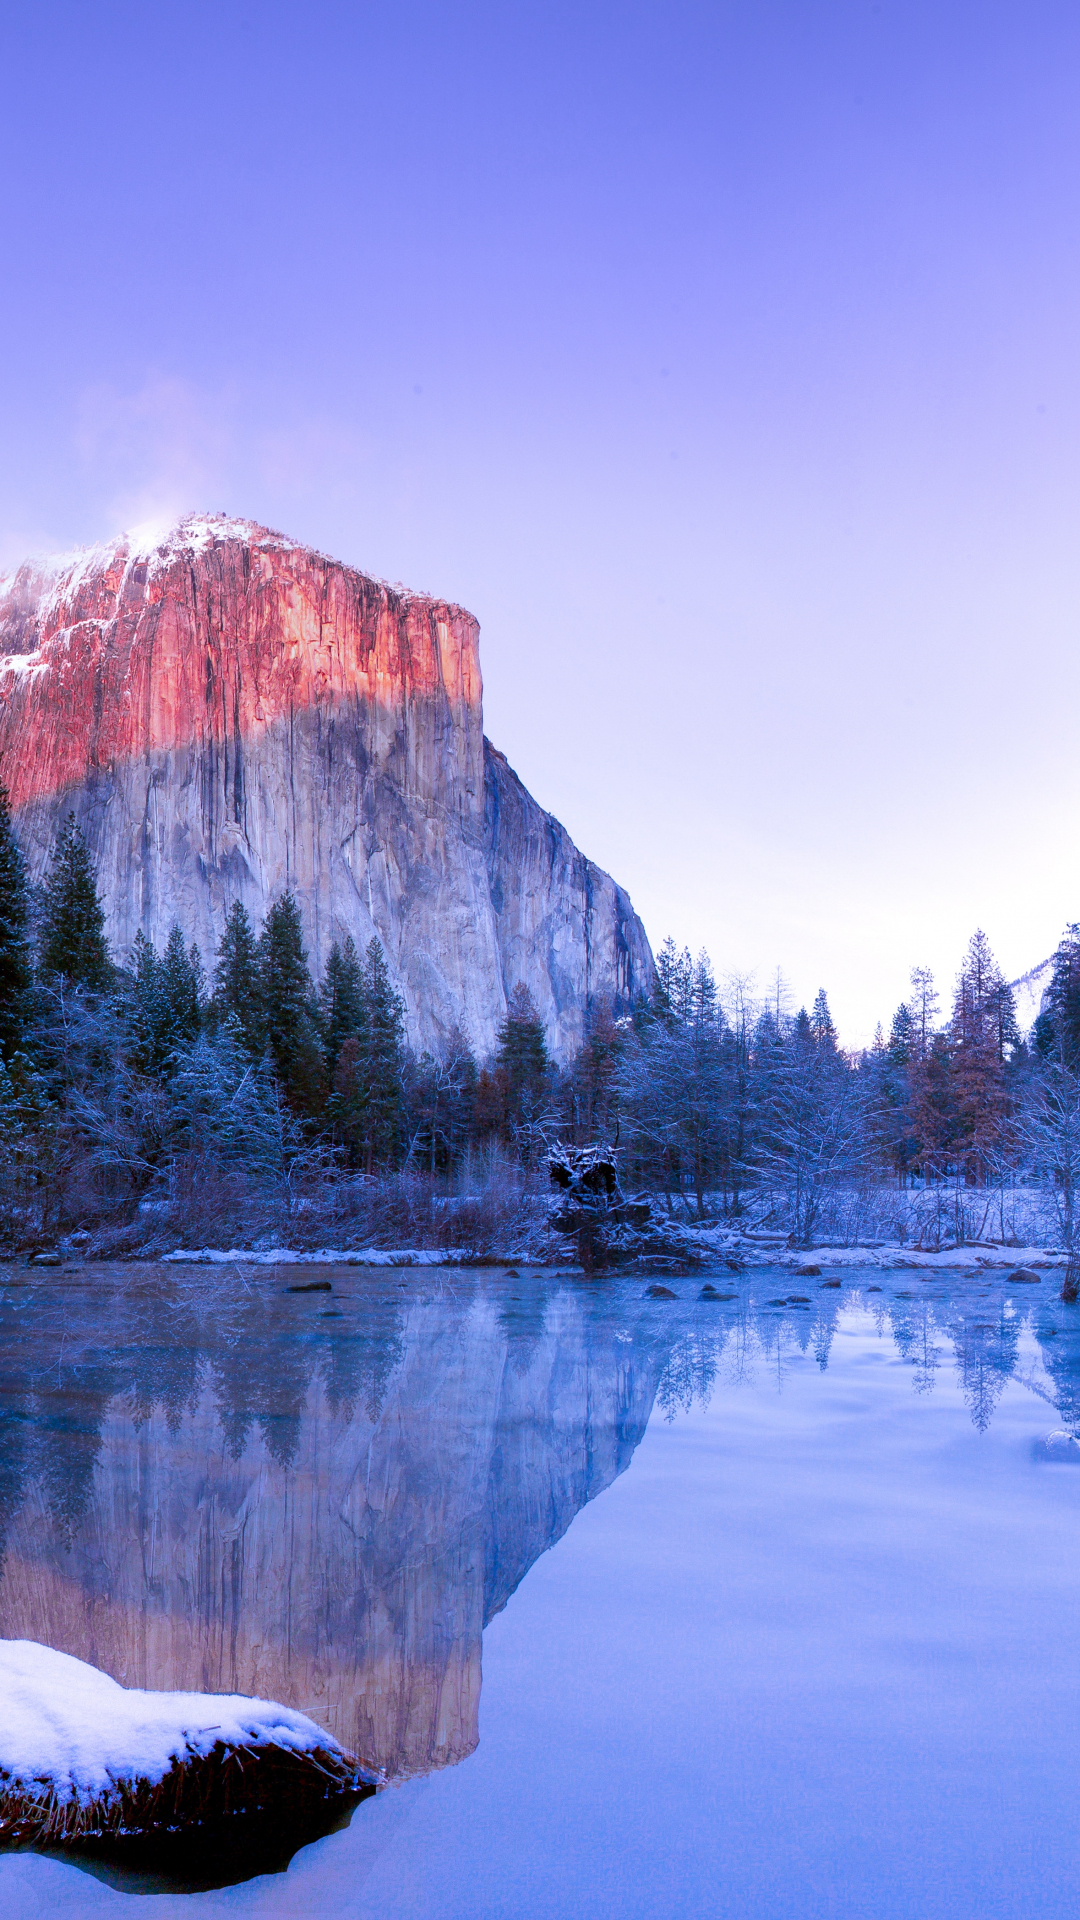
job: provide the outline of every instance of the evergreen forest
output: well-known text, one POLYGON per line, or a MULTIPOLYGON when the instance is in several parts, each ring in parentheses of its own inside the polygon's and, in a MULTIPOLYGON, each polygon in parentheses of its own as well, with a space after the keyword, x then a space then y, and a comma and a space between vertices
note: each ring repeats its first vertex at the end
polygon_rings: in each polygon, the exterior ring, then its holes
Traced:
POLYGON ((616 1145, 623 1188, 662 1196, 671 1213, 700 1222, 748 1222, 786 1236, 793 1246, 892 1238, 930 1247, 993 1239, 1074 1247, 1080 1232, 1080 925, 1065 929, 1033 1033, 1019 1032, 1012 993, 981 930, 973 935, 947 998, 924 967, 912 969, 910 994, 867 1050, 842 1049, 823 990, 809 1008, 790 1009, 781 982, 760 996, 744 978, 718 982, 709 958, 662 945, 652 995, 631 1008, 591 1007, 584 1044, 568 1066, 553 1063, 542 1021, 525 986, 514 986, 492 1058, 477 1061, 461 1030, 419 1056, 406 1045, 405 1012, 377 938, 361 953, 350 938, 332 947, 321 979, 312 975, 296 898, 284 893, 256 929, 240 903, 230 909, 217 953, 204 959, 175 925, 161 953, 140 933, 125 967, 110 954, 90 853, 73 816, 62 826, 43 887, 33 891, 0 787, 0 1234, 8 1248, 49 1249, 64 1241, 104 1254, 211 1245, 450 1245, 482 1255, 517 1244, 544 1204, 547 1154, 553 1143, 616 1145))

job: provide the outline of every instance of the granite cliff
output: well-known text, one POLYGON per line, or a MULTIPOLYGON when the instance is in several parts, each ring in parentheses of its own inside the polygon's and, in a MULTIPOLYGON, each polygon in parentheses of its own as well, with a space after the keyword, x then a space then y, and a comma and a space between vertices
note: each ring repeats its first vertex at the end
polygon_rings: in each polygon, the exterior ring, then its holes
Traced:
POLYGON ((565 1058, 580 1040, 590 1004, 625 1005, 652 980, 652 953, 625 891, 583 855, 484 737, 477 620, 458 606, 383 584, 267 529, 223 516, 190 516, 163 537, 133 535, 43 568, 29 563, 0 582, 0 767, 34 876, 44 872, 59 821, 73 810, 94 854, 112 949, 125 959, 140 928, 161 947, 174 921, 212 957, 229 904, 242 899, 257 925, 275 896, 290 887, 300 899, 314 963, 321 966, 333 938, 380 939, 407 1006, 413 1042, 435 1044, 457 1020, 482 1054, 491 1047, 510 992, 519 981, 530 987, 556 1053, 565 1058))

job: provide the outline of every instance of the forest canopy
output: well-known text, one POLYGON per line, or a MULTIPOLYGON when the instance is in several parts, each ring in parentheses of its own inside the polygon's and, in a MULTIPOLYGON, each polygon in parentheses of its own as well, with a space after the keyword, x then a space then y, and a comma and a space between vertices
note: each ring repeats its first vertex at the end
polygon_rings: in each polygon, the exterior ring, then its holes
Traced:
POLYGON ((708 1220, 774 1216, 801 1246, 838 1222, 838 1196, 884 1190, 991 1194, 1034 1186, 1046 1195, 1057 1236, 1072 1250, 1080 1218, 1080 925, 1065 928, 1033 1033, 1020 1034, 1013 995, 981 930, 973 934, 947 999, 925 967, 912 968, 909 993, 868 1049, 842 1048, 823 988, 809 1008, 789 1006, 780 977, 764 995, 737 975, 718 981, 708 954, 661 946, 651 995, 627 1011, 592 1005, 583 1046, 566 1067, 552 1061, 542 1020, 524 983, 513 983, 493 1055, 478 1061, 460 1028, 419 1054, 407 1045, 405 1011, 379 940, 334 943, 320 979, 313 974, 296 897, 284 892, 257 929, 239 902, 230 908, 216 954, 204 958, 175 925, 160 953, 141 932, 125 966, 109 953, 90 853, 73 816, 63 822, 44 884, 35 895, 0 788, 0 1229, 10 1245, 33 1245, 72 1231, 123 1233, 165 1221, 176 1236, 331 1210, 365 1182, 426 1182, 432 1219, 441 1194, 476 1186, 496 1168, 506 1184, 537 1185, 552 1142, 618 1144, 623 1182, 708 1220))

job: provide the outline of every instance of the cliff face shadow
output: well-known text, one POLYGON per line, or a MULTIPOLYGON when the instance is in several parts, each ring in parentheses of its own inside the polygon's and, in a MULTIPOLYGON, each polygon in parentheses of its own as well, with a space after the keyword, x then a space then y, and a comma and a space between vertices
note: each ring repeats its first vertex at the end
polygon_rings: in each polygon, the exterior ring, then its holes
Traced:
POLYGON ((0 1301, 0 1635, 38 1640, 98 1665, 126 1685, 247 1693, 280 1701, 308 1713, 369 1764, 396 1778, 459 1761, 477 1744, 482 1628, 577 1512, 624 1471, 642 1435, 676 1335, 641 1303, 621 1304, 547 1277, 476 1276, 406 1289, 397 1275, 333 1272, 335 1318, 323 1319, 327 1296, 286 1294, 289 1274, 125 1268, 12 1288, 0 1301))

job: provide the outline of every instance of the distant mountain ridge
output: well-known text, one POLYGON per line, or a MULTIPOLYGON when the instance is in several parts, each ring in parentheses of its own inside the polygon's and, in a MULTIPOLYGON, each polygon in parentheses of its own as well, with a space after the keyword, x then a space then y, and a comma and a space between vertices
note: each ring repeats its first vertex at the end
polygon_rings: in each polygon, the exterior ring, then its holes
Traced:
POLYGON ((28 562, 0 581, 0 767, 34 876, 44 871, 59 822, 73 810, 96 860, 111 945, 123 960, 140 928, 161 947, 175 920, 211 960, 229 904, 242 899, 256 923, 286 887, 298 894, 314 963, 321 967, 333 939, 379 937, 407 1006, 411 1039, 432 1046, 458 1021, 482 1054, 492 1046, 511 991, 528 985, 560 1058, 581 1043, 590 1005, 626 1006, 653 981, 652 951, 626 892, 578 850, 563 827, 537 804, 484 735, 477 620, 462 607, 381 582, 257 524, 220 515, 191 515, 169 529, 148 529, 49 563, 28 562))
POLYGON ((1014 995, 1018 1024, 1022 1033, 1028 1033, 1042 1009, 1043 998, 1052 978, 1054 962, 1052 955, 1010 983, 1014 995))

